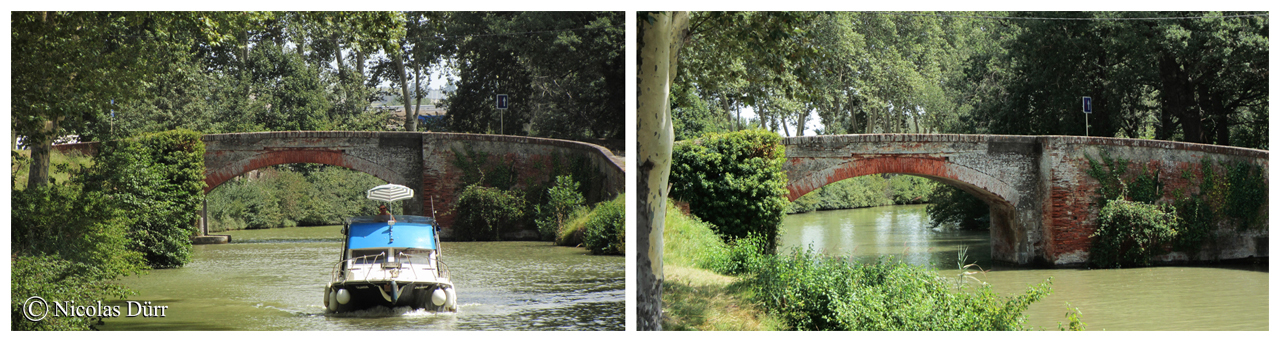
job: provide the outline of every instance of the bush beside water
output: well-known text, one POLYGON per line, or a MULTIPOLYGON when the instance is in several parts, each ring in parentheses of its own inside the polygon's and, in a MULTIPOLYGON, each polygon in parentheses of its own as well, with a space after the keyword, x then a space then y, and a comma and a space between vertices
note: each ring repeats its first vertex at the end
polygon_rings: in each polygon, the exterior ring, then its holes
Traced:
MULTIPOLYGON (((188 131, 169 131, 106 143, 91 163, 80 157, 68 158, 55 152, 51 156, 51 184, 31 189, 15 189, 12 194, 11 326, 12 330, 90 330, 102 320, 96 317, 63 317, 50 315, 37 322, 29 321, 21 314, 27 297, 38 296, 50 302, 72 301, 85 305, 131 295, 131 291, 115 282, 119 277, 144 272, 147 268, 178 267, 189 261, 195 208, 203 189, 202 165, 204 147, 196 133, 188 131)), ((20 164, 26 160, 14 158, 20 164)))
POLYGON ((625 253, 625 198, 623 193, 612 200, 600 203, 592 210, 591 217, 586 222, 583 235, 583 245, 596 254, 602 254, 621 255, 625 253))
MULTIPOLYGON (((769 255, 757 252, 761 242, 755 237, 725 243, 706 223, 669 206, 664 234, 664 265, 694 266, 726 274, 736 274, 742 277, 730 288, 752 288, 743 299, 793 330, 1025 330, 1023 313, 1030 304, 1042 299, 1051 292, 1048 281, 1028 288, 1025 293, 1015 296, 1001 296, 986 285, 970 286, 940 275, 947 272, 885 259, 873 263, 863 264, 836 257, 826 257, 809 250, 793 249, 790 254, 769 255)), ((1070 327, 1082 328, 1077 316, 1070 327)), ((694 318, 672 317, 681 321, 698 321, 694 318)))

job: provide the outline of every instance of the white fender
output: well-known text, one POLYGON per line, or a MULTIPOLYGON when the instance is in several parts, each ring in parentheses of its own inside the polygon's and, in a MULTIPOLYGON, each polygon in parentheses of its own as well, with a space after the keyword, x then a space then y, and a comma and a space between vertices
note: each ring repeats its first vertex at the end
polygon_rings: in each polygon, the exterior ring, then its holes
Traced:
POLYGON ((345 289, 339 289, 336 293, 336 300, 338 304, 347 304, 350 300, 350 293, 345 289))
POLYGON ((446 308, 450 310, 456 311, 458 307, 457 302, 457 298, 456 293, 453 287, 445 288, 445 292, 447 300, 446 308))
POLYGON ((332 311, 336 311, 337 305, 336 299, 336 295, 332 289, 325 291, 325 298, 324 302, 327 309, 332 311))
POLYGON ((434 305, 438 307, 443 305, 447 303, 447 295, 444 290, 438 287, 432 291, 431 300, 434 305))

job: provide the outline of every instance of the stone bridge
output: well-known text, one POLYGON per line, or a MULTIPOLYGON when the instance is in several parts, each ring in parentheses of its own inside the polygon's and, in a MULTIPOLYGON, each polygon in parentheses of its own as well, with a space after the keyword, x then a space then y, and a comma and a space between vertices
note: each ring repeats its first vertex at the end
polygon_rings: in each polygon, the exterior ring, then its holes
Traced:
MULTIPOLYGON (((445 239, 450 236, 454 215, 449 213, 461 188, 464 171, 457 166, 455 152, 487 156, 490 161, 511 165, 517 180, 515 188, 523 188, 549 180, 551 165, 571 163, 577 158, 600 176, 582 185, 587 202, 607 200, 625 191, 623 164, 608 150, 596 145, 572 141, 529 137, 454 133, 294 131, 203 135, 202 140, 206 144, 205 165, 206 194, 230 179, 253 170, 274 165, 294 163, 314 163, 338 166, 370 174, 386 182, 405 185, 415 189, 415 197, 404 201, 405 214, 430 216, 433 202, 443 229, 441 234, 445 239)), ((87 144, 57 145, 60 150, 75 149, 85 153, 95 153, 96 146, 87 144)))
MULTIPOLYGON (((1102 153, 1159 171, 1159 180, 1166 187, 1165 196, 1171 196, 1176 188, 1192 194, 1198 193, 1202 161, 1250 163, 1261 167, 1265 175, 1268 165, 1268 152, 1263 150, 1165 141, 1069 136, 936 135, 931 134, 873 134, 855 135, 792 137, 783 139, 786 148, 789 201, 828 184, 853 177, 885 173, 916 175, 954 186, 976 196, 990 206, 992 257, 997 262, 1022 265, 1031 264, 1060 266, 1080 264, 1087 261, 1090 235, 1097 227, 1097 208, 1095 204, 1099 182, 1087 174, 1089 163, 1085 156, 1098 160, 1102 153)), ((1267 231, 1240 231, 1219 225, 1216 244, 1195 255, 1175 252, 1157 257, 1162 261, 1238 259, 1267 256, 1267 231)), ((1129 167, 1129 173, 1137 172, 1143 167, 1129 167)))

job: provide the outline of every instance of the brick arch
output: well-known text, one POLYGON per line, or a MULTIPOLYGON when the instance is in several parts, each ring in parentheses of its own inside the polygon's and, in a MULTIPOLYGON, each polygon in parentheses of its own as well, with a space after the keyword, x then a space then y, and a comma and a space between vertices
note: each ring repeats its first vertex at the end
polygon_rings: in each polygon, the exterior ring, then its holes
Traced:
POLYGON ((206 170, 205 189, 206 194, 227 181, 250 171, 276 165, 299 163, 311 163, 338 166, 372 175, 386 182, 396 184, 406 184, 406 180, 391 169, 368 160, 354 156, 346 155, 343 151, 329 150, 294 150, 289 151, 271 151, 256 154, 232 164, 225 165, 217 169, 206 170))
POLYGON ((1006 182, 968 166, 951 163, 945 158, 929 156, 882 155, 856 159, 826 169, 814 171, 800 178, 788 182, 788 201, 794 201, 805 194, 826 185, 850 178, 878 174, 904 174, 924 177, 962 189, 980 198, 989 204, 1005 204, 1016 207, 1019 197, 1014 187, 1006 182))
POLYGON ((1014 186, 1005 181, 971 167, 950 162, 947 158, 927 155, 889 155, 864 156, 821 170, 815 170, 805 176, 788 182, 788 200, 793 201, 817 188, 846 179, 862 176, 891 173, 925 177, 960 189, 975 196, 988 205, 991 221, 989 229, 993 256, 999 261, 1000 256, 1007 258, 1018 253, 1017 247, 1025 244, 1019 242, 1028 240, 1027 234, 1019 229, 1017 205, 1021 196, 1014 186))

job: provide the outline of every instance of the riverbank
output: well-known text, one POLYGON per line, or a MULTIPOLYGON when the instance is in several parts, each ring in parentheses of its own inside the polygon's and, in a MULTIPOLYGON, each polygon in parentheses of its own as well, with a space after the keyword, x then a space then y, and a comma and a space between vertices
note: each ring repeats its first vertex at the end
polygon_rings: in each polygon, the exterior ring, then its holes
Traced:
POLYGON ((788 330, 779 320, 773 318, 750 300, 753 293, 748 287, 742 286, 739 277, 727 276, 703 269, 698 264, 708 262, 709 254, 727 248, 706 224, 684 214, 669 201, 664 228, 663 289, 662 295, 663 309, 663 329, 674 331, 733 331, 788 330))
MULTIPOLYGON (((704 224, 669 207, 664 234, 664 279, 664 330, 1025 330, 1034 328, 1024 324, 1023 311, 1050 293, 1049 282, 1043 279, 1002 293, 954 276, 970 269, 947 271, 928 266, 920 266, 897 259, 879 259, 869 262, 848 260, 842 256, 829 256, 813 249, 788 250, 775 254, 759 254, 759 241, 739 240, 727 245, 704 224), (715 272, 741 276, 725 276, 715 272)), ((1072 331, 1081 327, 1077 316, 1070 316, 1072 331)))
POLYGON ((1069 306, 1080 309, 1088 330, 1266 330, 1268 325, 1268 291, 1269 279, 1266 265, 1171 266, 1111 269, 1040 269, 992 265, 990 254, 991 232, 933 230, 925 206, 890 206, 842 211, 823 211, 785 217, 779 243, 781 250, 811 246, 829 256, 841 256, 869 263, 884 255, 891 255, 897 260, 916 265, 932 265, 942 274, 955 268, 958 251, 965 248, 969 263, 975 263, 988 272, 973 274, 975 280, 990 285, 998 293, 1009 295, 1021 292, 1028 285, 1052 278, 1053 292, 1025 310, 1027 328, 1041 330, 1056 330, 1069 306))

